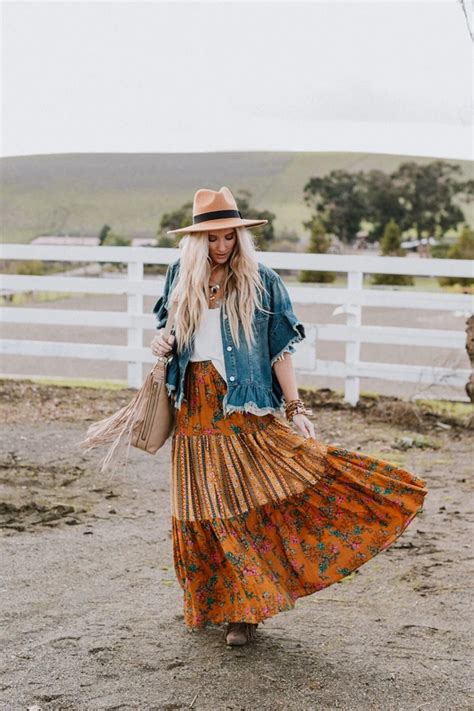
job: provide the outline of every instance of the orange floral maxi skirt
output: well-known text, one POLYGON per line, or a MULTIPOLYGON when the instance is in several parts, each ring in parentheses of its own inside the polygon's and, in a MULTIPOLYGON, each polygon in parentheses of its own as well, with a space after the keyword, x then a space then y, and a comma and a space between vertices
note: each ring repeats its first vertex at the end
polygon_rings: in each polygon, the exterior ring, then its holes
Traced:
POLYGON ((185 398, 176 414, 176 425, 172 439, 171 493, 173 554, 175 571, 184 595, 184 622, 190 629, 232 621, 259 622, 282 611, 294 608, 296 599, 316 592, 343 578, 392 544, 421 510, 427 491, 424 480, 385 461, 302 436, 285 420, 271 413, 263 416, 238 412, 223 416, 222 403, 227 385, 211 361, 189 362, 185 380, 185 398))

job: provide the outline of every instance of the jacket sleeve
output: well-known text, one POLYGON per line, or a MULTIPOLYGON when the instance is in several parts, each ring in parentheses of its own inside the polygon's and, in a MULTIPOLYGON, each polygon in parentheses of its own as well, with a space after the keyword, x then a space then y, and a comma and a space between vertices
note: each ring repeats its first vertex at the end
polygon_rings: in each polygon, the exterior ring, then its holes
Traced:
POLYGON ((269 286, 270 298, 270 308, 273 313, 269 316, 268 336, 271 365, 281 358, 285 352, 294 353, 296 349, 293 345, 303 340, 306 336, 304 325, 297 317, 294 312, 289 294, 285 285, 278 273, 269 286))
POLYGON ((159 330, 165 327, 168 317, 168 300, 172 283, 174 270, 172 264, 170 264, 166 273, 162 296, 159 297, 153 308, 153 312, 156 319, 156 329, 159 330))

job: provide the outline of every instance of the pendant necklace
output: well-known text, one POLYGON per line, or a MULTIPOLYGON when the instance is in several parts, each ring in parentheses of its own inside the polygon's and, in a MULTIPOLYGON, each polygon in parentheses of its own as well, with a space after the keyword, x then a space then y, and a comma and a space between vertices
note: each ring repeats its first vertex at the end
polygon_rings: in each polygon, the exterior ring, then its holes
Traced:
POLYGON ((223 278, 221 283, 209 284, 210 292, 209 301, 214 305, 219 307, 222 303, 222 291, 220 294, 221 298, 217 298, 224 282, 227 276, 227 267, 223 278))

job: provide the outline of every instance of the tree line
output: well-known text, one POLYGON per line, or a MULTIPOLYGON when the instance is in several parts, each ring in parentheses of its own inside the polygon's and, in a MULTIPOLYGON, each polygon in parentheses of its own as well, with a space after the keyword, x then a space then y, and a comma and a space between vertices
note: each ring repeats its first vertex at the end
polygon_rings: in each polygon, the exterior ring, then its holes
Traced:
MULTIPOLYGON (((310 211, 310 218, 302 222, 303 229, 309 236, 308 253, 324 253, 329 252, 334 240, 351 247, 356 243, 362 230, 366 242, 379 244, 382 255, 399 256, 406 254, 401 245, 405 237, 434 238, 437 244, 429 248, 430 256, 469 259, 474 258, 474 233, 472 227, 472 205, 474 197, 474 179, 463 179, 461 166, 454 162, 435 160, 422 165, 414 161, 403 162, 391 173, 378 170, 352 172, 336 169, 323 176, 310 177, 303 188, 302 202, 310 211), (471 226, 462 207, 466 205, 471 212, 471 226)), ((296 244, 300 239, 296 234, 276 235, 274 225, 276 215, 268 210, 257 209, 252 203, 252 194, 247 190, 239 190, 235 195, 238 208, 248 219, 268 219, 267 224, 253 230, 256 249, 260 251, 272 251, 286 237, 287 242, 296 244)), ((162 215, 157 231, 157 247, 176 247, 181 235, 166 236, 166 231, 178 229, 192 223, 193 202, 189 201, 162 215)), ((108 225, 104 225, 99 236, 100 244, 127 244, 127 239, 114 234, 108 225)), ((331 282, 335 277, 333 273, 302 271, 299 276, 301 281, 331 282)), ((374 283, 410 284, 410 278, 397 275, 378 275, 373 278, 374 283)), ((473 280, 457 279, 456 282, 473 284, 473 280)))

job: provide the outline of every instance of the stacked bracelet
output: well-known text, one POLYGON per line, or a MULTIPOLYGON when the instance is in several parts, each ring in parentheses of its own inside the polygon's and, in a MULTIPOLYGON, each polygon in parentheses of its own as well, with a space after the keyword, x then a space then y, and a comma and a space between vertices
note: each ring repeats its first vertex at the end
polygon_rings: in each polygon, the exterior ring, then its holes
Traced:
POLYGON ((312 415, 313 413, 311 409, 306 408, 302 400, 300 399, 295 399, 288 402, 285 407, 285 415, 287 420, 291 422, 295 414, 299 414, 312 415))

